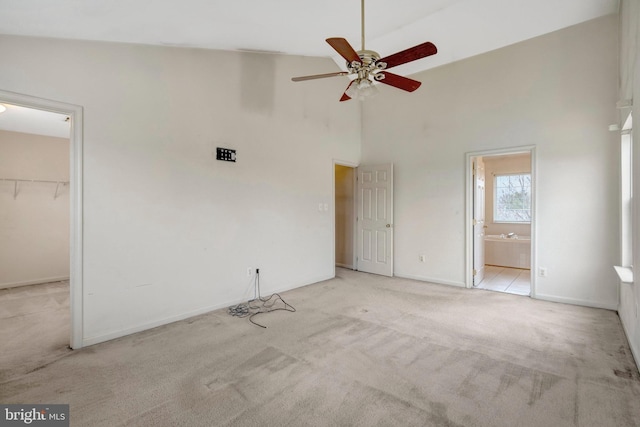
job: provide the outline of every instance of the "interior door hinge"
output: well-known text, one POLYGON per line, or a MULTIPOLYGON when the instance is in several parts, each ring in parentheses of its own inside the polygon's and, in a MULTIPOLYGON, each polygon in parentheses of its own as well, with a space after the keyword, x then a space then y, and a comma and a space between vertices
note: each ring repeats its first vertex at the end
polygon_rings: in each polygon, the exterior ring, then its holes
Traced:
POLYGON ((473 269, 473 276, 476 276, 477 274, 477 270, 475 269, 473 269))
POLYGON ((472 221, 472 225, 474 226, 478 224, 477 220, 474 218, 472 221))

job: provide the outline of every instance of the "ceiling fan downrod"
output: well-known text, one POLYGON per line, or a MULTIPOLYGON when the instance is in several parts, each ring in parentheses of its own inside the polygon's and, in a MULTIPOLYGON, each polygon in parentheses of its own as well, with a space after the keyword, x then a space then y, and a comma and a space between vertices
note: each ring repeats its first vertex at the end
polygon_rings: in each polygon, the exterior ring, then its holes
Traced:
POLYGON ((365 0, 361 0, 361 50, 365 51, 365 23, 364 19, 365 15, 365 0))

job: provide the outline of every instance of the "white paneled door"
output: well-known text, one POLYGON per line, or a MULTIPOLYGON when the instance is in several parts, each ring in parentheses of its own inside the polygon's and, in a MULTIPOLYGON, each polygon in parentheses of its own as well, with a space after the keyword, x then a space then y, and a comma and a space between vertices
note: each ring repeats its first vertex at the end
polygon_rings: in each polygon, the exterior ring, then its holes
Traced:
POLYGON ((388 164, 373 166, 359 166, 357 182, 357 270, 387 276, 393 276, 393 164, 388 164))

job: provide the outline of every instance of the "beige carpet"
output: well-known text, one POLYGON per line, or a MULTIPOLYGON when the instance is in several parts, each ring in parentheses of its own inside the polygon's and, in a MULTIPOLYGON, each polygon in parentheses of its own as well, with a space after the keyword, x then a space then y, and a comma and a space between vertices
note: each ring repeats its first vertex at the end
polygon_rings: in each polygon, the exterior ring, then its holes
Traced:
MULTIPOLYGON (((10 367, 3 347, 0 403, 70 403, 72 426, 283 426, 345 426, 640 426, 640 381, 616 312, 538 301, 526 297, 479 290, 468 290, 407 280, 388 278, 338 269, 338 278, 288 292, 282 295, 298 312, 275 312, 255 318, 269 327, 261 330, 244 319, 231 317, 223 310, 80 350, 28 358, 10 367)), ((12 331, 12 343, 29 338, 18 329, 12 331)), ((0 310, 6 306, 5 295, 0 292, 0 310)))
MULTIPOLYGON (((70 325, 69 300, 69 281, 62 281, 40 285, 35 285, 4 289, 0 289, 0 384, 8 378, 23 374, 31 370, 47 364, 69 353, 70 325)), ((0 398, 3 391, 0 387, 0 398)), ((1 397, 0 402, 5 403, 1 397)))

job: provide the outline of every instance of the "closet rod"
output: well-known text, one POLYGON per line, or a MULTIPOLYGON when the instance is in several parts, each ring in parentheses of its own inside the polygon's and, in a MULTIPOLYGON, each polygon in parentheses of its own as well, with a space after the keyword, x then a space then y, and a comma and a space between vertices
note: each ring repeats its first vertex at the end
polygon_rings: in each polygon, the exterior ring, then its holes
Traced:
POLYGON ((46 180, 40 180, 34 179, 36 180, 28 179, 24 179, 4 178, 0 178, 0 181, 24 182, 44 183, 48 183, 59 184, 57 183, 64 184, 68 184, 69 182, 70 181, 66 181, 58 180, 60 181, 46 180))
POLYGON ((18 183, 20 182, 43 183, 47 183, 56 184, 56 189, 54 195, 54 200, 58 198, 60 185, 65 186, 69 184, 69 181, 63 181, 41 180, 15 179, 14 178, 0 178, 0 181, 9 181, 14 182, 14 193, 13 198, 16 199, 18 194, 18 183))

